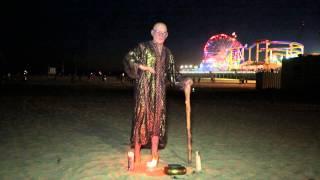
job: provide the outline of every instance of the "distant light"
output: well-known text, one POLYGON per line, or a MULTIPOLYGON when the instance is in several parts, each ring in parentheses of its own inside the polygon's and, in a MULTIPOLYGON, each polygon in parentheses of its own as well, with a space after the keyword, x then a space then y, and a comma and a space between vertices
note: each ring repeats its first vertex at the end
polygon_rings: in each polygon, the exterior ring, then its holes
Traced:
POLYGON ((233 32, 232 35, 234 38, 237 38, 237 36, 236 32, 233 32))

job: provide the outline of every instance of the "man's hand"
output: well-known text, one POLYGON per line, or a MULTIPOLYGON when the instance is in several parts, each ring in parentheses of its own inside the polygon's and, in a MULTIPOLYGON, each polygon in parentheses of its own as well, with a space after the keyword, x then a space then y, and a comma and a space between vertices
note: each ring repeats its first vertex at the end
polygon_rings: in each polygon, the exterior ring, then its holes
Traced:
POLYGON ((142 71, 147 71, 153 74, 155 73, 155 70, 151 67, 143 65, 139 65, 139 69, 144 70, 142 71))
POLYGON ((190 86, 194 85, 193 84, 193 80, 191 78, 187 78, 189 79, 185 80, 184 85, 185 87, 190 86))

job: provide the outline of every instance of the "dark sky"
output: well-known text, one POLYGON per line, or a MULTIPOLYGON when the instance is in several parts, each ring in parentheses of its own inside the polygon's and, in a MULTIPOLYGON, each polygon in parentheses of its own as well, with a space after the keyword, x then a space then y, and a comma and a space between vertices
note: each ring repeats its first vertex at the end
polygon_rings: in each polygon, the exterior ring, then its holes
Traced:
POLYGON ((110 0, 87 0, 59 1, 55 0, 49 1, 35 1, 9 2, 2 5, 1 46, 1 52, 2 64, 10 66, 22 67, 29 63, 32 67, 39 67, 51 65, 59 66, 64 62, 66 66, 72 66, 76 61, 78 68, 91 69, 100 68, 104 70, 122 70, 121 60, 127 51, 141 41, 151 40, 150 31, 155 22, 162 21, 168 25, 169 36, 166 44, 172 51, 176 58, 177 64, 186 63, 200 64, 203 46, 210 37, 218 33, 228 33, 237 32, 239 41, 243 44, 251 44, 258 39, 297 41, 304 44, 307 53, 314 52, 320 52, 320 0, 271 0, 267 1, 259 0, 218 1, 214 0, 178 0, 158 1, 144 0, 132 1, 110 0))

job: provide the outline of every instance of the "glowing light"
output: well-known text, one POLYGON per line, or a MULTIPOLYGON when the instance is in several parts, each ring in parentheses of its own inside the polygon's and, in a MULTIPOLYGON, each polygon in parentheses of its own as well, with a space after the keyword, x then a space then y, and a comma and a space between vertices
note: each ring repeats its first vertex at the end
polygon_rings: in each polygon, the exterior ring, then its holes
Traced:
POLYGON ((222 71, 229 70, 233 69, 233 66, 240 63, 234 62, 235 61, 239 61, 243 58, 241 54, 240 48, 243 48, 242 44, 235 39, 236 34, 234 32, 233 36, 229 36, 225 34, 219 34, 211 37, 206 44, 204 48, 204 59, 202 63, 204 66, 201 67, 206 68, 210 68, 205 70, 214 71, 222 71))
POLYGON ((232 35, 232 37, 237 38, 237 36, 236 32, 233 32, 232 35))

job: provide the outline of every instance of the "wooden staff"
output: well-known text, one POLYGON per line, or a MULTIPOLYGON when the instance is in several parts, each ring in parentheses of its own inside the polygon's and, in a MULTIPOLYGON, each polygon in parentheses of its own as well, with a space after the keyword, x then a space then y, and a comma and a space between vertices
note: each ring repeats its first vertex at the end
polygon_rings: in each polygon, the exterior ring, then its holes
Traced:
POLYGON ((191 84, 187 84, 184 89, 185 96, 186 112, 187 129, 187 140, 188 146, 187 144, 188 150, 188 163, 190 164, 192 161, 192 152, 191 135, 191 124, 190 117, 191 113, 190 98, 191 88, 191 84))

